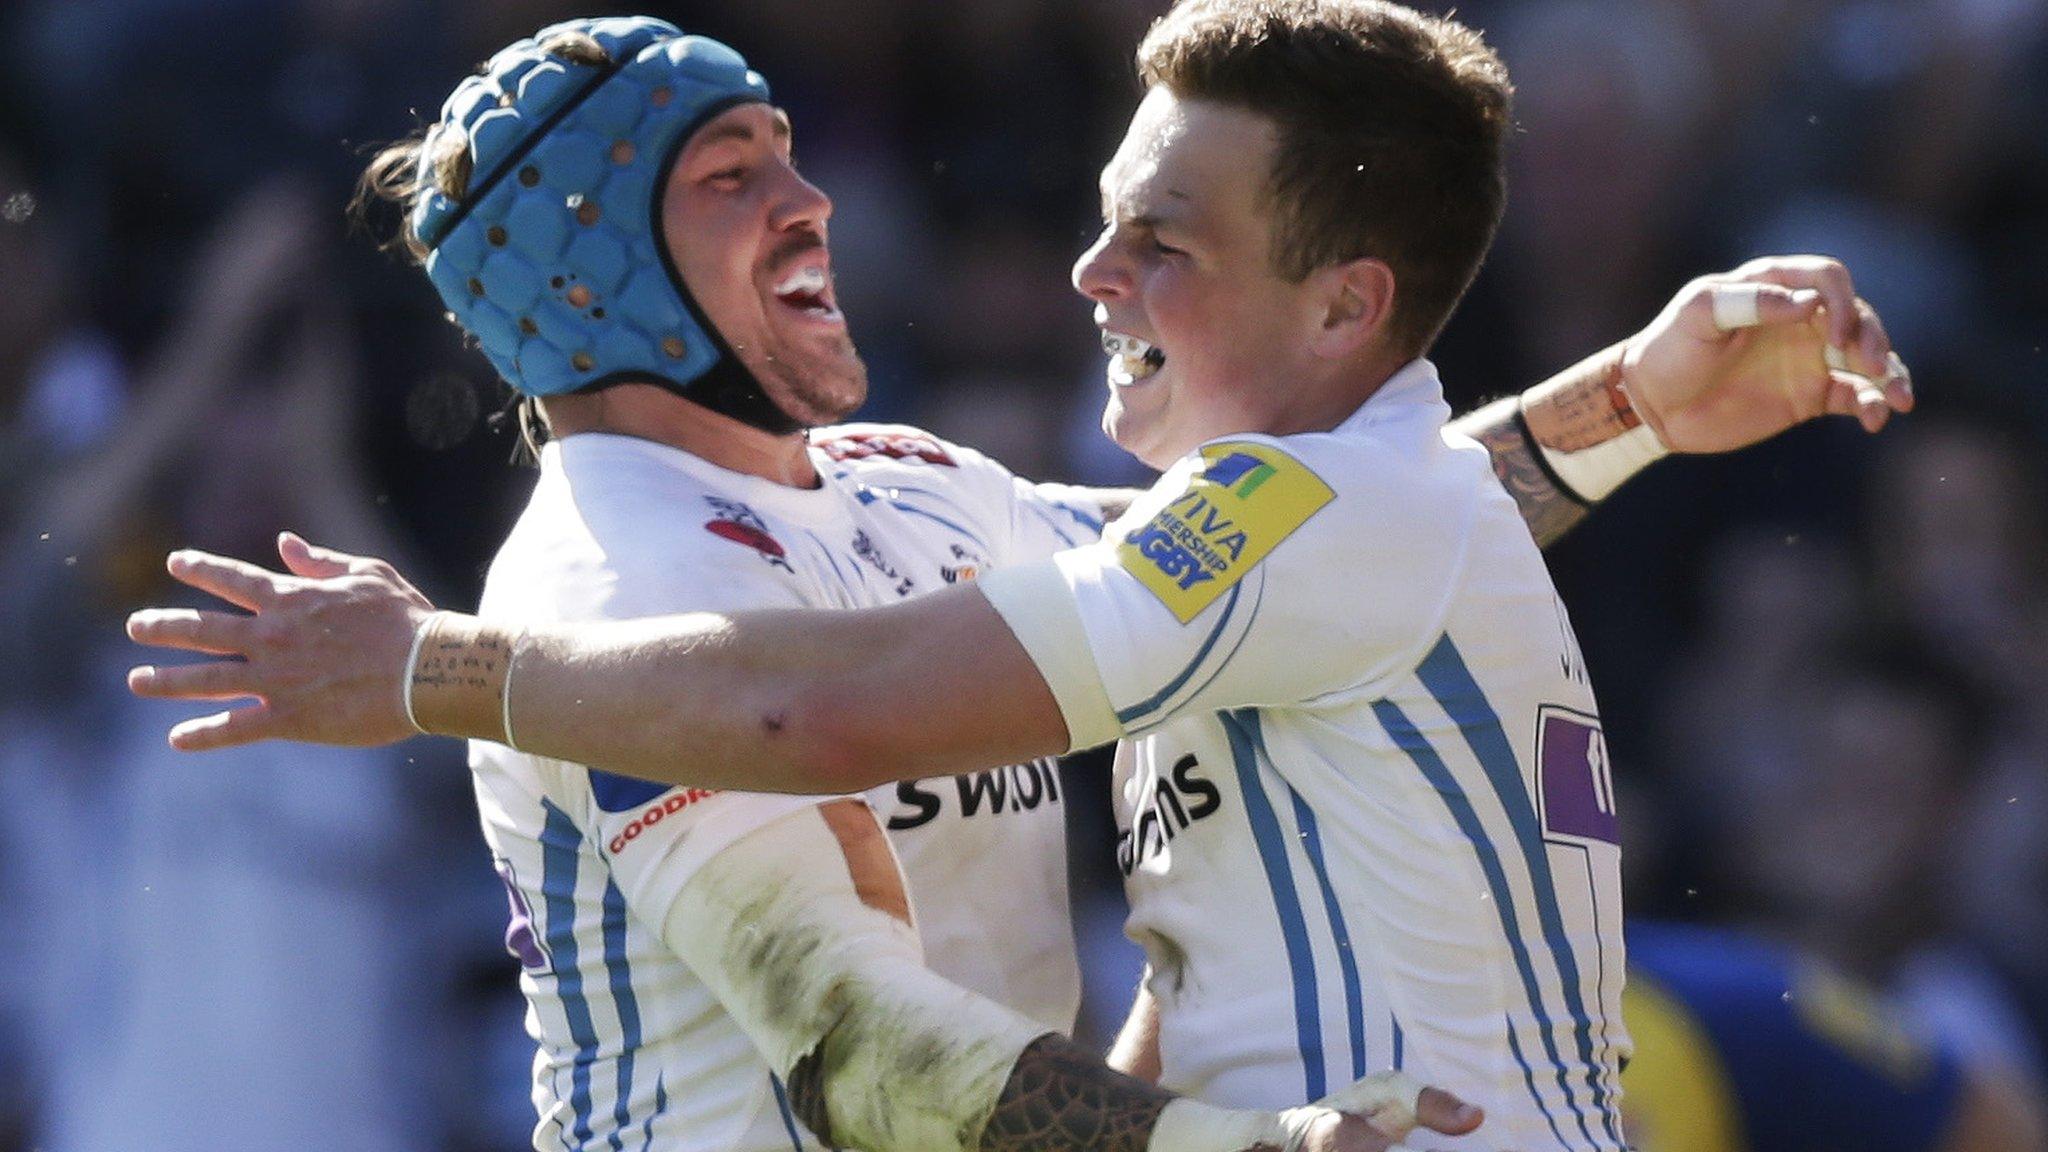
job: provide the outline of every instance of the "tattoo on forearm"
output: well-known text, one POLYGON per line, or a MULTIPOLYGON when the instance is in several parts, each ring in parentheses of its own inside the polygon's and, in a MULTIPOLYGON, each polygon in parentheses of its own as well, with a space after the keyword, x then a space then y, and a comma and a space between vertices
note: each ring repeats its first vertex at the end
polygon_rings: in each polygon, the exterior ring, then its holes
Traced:
POLYGON ((1048 1152, 1085 1147, 1110 1152, 1144 1152, 1158 1116, 1172 1098, 1166 1091, 1106 1068, 1097 1057, 1065 1037, 1047 1034, 1024 1049, 984 1129, 980 1145, 981 1152, 1048 1152))
POLYGON ((1562 490, 1549 476, 1537 454, 1537 450, 1517 417, 1519 401, 1513 397, 1497 401, 1460 420, 1460 429, 1488 448, 1496 475, 1517 504, 1539 547, 1548 547, 1586 517, 1590 508, 1562 490))
POLYGON ((1528 402, 1521 406, 1533 438, 1554 452, 1575 453, 1602 444, 1641 425, 1642 421, 1623 385, 1621 352, 1619 346, 1601 351, 1531 390, 1528 402))

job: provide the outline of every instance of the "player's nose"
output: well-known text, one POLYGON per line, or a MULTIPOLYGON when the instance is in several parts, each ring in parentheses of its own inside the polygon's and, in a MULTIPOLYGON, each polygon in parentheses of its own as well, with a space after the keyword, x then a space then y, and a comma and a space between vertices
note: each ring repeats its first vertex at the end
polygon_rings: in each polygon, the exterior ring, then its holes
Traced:
POLYGON ((785 166, 780 174, 782 184, 771 221, 776 230, 786 230, 797 227, 808 226, 822 232, 833 211, 833 202, 823 190, 806 179, 793 168, 785 166))
POLYGON ((1127 263, 1118 256, 1113 240, 1113 229, 1105 227, 1091 246, 1078 257, 1071 273, 1071 283, 1078 293, 1092 300, 1106 302, 1127 297, 1131 292, 1134 283, 1127 263))

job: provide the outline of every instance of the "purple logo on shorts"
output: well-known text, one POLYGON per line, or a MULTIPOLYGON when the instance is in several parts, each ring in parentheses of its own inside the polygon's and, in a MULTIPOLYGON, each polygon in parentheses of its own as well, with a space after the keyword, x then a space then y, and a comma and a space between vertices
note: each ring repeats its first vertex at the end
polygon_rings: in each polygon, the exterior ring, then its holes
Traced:
POLYGON ((1539 786, 1545 835, 1618 843, 1618 824, 1612 781, 1604 736, 1597 718, 1546 705, 1538 713, 1538 740, 1539 786))

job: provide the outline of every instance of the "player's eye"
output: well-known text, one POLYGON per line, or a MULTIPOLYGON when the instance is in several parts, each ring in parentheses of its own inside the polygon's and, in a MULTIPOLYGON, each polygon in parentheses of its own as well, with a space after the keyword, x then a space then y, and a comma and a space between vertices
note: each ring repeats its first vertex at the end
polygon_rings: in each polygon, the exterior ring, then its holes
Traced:
POLYGON ((706 182, 724 188, 735 188, 743 182, 747 174, 747 168, 741 164, 716 170, 705 177, 706 182))

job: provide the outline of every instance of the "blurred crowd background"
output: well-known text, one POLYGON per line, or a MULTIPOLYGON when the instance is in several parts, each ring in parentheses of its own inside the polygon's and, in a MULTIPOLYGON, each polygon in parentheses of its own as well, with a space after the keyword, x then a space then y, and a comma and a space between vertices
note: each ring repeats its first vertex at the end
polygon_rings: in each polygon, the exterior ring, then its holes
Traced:
MULTIPOLYGON (((491 50, 555 18, 624 7, 539 0, 9 0, 0 14, 0 807, 0 1150, 321 1148, 437 1152, 522 1147, 531 1121, 513 963, 502 952, 503 897, 476 832, 458 748, 429 740, 370 754, 278 746, 192 759, 163 746, 171 710, 127 698, 121 618, 134 605, 181 600, 159 563, 174 543, 266 558, 278 527, 393 558, 445 605, 473 605, 489 553, 525 493, 498 383, 446 322, 422 277, 345 227, 342 208, 368 147, 407 133, 491 50)), ((1594 673, 1624 794, 1632 914, 1735 924, 1795 942, 1877 983, 1905 1017, 1979 1058, 2040 1077, 2048 1019, 2048 620, 2041 447, 2048 436, 2048 3, 2043 0, 1465 0, 1459 12, 1500 47, 1520 86, 1510 214, 1492 261, 1437 354, 1458 408, 1521 388, 1642 326, 1685 278, 1767 252, 1821 251, 1846 259, 1915 371, 1923 408, 1874 439, 1845 422, 1812 426, 1734 457, 1665 462, 1614 499, 1550 556, 1594 673)), ((838 202, 832 232, 841 296, 875 383, 867 417, 921 423, 1042 478, 1145 481, 1096 431, 1102 360, 1065 270, 1096 226, 1095 178, 1138 95, 1128 56, 1164 0, 737 0, 640 6, 746 51, 794 117, 800 164, 838 202)), ((1119 936, 1101 765, 1078 764, 1068 795, 1091 1004, 1082 1035, 1100 1043, 1129 995, 1136 967, 1119 936)))

